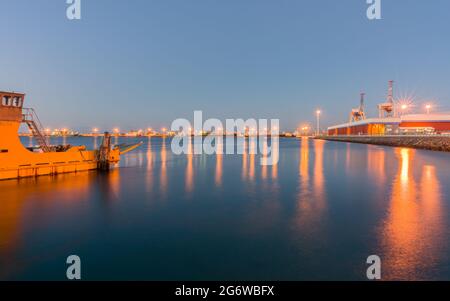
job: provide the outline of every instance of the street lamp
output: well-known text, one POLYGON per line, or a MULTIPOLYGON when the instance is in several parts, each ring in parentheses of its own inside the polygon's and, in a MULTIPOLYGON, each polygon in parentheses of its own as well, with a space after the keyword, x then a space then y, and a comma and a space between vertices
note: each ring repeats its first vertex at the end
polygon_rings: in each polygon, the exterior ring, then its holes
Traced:
POLYGON ((317 122, 317 137, 320 133, 320 120, 321 110, 317 110, 316 112, 317 122))
POLYGON ((427 114, 430 114, 430 111, 432 107, 430 104, 427 104, 425 107, 427 111, 427 114))
POLYGON ((406 104, 402 104, 400 107, 402 113, 403 115, 408 108, 408 105, 406 104))

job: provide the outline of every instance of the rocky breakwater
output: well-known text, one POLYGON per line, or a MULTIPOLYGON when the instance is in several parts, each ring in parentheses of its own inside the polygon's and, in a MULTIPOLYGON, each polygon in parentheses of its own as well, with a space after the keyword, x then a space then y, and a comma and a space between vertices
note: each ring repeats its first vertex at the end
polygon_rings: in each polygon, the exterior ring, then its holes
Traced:
POLYGON ((397 135, 399 136, 320 136, 315 138, 324 140, 356 143, 369 144, 389 146, 396 147, 404 147, 437 151, 441 151, 450 152, 450 136, 437 135, 435 136, 403 136, 397 135))

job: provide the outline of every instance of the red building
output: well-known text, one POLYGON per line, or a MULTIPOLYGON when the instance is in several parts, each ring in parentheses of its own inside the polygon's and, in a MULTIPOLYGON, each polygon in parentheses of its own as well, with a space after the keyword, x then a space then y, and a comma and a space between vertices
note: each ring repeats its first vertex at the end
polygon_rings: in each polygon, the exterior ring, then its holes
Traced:
POLYGON ((401 134, 441 134, 446 133, 450 134, 450 114, 418 114, 416 115, 406 115, 399 117, 373 118, 337 125, 328 128, 328 135, 378 135, 401 134))

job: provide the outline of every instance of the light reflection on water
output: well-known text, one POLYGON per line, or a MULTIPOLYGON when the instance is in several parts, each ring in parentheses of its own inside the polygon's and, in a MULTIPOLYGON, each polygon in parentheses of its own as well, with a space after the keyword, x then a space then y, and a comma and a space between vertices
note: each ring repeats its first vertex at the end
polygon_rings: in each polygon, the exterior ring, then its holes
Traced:
MULTIPOLYGON (((275 166, 260 165, 268 159, 257 154, 258 142, 252 139, 236 141, 245 148, 243 155, 174 155, 171 151, 171 139, 140 138, 145 142, 139 149, 126 155, 118 167, 109 173, 89 172, 0 182, 0 279, 63 279, 65 258, 71 254, 79 254, 83 260, 84 279, 211 280, 253 279, 270 280, 340 280, 365 279, 366 257, 377 253, 382 259, 382 279, 450 279, 449 212, 449 192, 450 168, 446 153, 320 141, 308 139, 280 139, 279 164, 275 166), (118 274, 111 274, 111 265, 118 274)), ((101 142, 93 138, 66 138, 68 143, 98 146, 101 142)), ((118 138, 116 143, 125 142, 131 143, 137 139, 118 138)), ((23 143, 33 145, 27 137, 23 143)), ((193 150, 194 144, 192 140, 188 146, 193 150)))
POLYGON ((439 179, 437 178, 435 166, 426 164, 419 166, 414 166, 415 151, 410 149, 396 149, 395 153, 400 161, 397 174, 393 182, 387 217, 383 224, 382 239, 385 256, 386 276, 392 279, 414 279, 421 278, 421 274, 427 270, 439 269, 440 258, 444 246, 440 240, 449 228, 444 221, 439 179))

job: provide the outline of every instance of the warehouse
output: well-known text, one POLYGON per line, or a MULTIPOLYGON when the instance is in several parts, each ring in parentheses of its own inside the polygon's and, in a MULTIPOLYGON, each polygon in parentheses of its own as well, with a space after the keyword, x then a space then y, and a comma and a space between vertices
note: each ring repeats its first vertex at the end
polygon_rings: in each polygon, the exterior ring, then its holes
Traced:
POLYGON ((379 135, 402 134, 450 134, 450 114, 416 114, 412 115, 405 115, 400 117, 370 118, 358 121, 333 126, 328 128, 328 135, 334 136, 337 135, 379 135))

